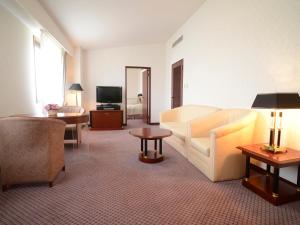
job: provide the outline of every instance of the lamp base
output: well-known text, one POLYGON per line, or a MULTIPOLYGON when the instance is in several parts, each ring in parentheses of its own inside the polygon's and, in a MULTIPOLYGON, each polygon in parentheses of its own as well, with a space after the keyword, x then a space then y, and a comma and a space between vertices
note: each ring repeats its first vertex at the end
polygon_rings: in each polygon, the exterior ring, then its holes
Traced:
POLYGON ((287 151, 286 147, 281 147, 271 146, 266 144, 261 148, 264 150, 269 151, 275 153, 283 153, 287 151))

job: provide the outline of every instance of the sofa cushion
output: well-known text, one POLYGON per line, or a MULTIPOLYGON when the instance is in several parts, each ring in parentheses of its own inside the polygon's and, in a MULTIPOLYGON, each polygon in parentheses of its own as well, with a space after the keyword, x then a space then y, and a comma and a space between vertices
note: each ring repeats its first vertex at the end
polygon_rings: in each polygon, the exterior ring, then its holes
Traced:
POLYGON ((163 128, 168 129, 172 131, 174 135, 182 139, 186 139, 185 138, 187 135, 187 124, 182 122, 164 122, 166 123, 162 123, 159 125, 163 128))
POLYGON ((208 137, 202 137, 200 138, 192 138, 191 140, 191 144, 196 150, 209 157, 210 153, 210 138, 208 137))

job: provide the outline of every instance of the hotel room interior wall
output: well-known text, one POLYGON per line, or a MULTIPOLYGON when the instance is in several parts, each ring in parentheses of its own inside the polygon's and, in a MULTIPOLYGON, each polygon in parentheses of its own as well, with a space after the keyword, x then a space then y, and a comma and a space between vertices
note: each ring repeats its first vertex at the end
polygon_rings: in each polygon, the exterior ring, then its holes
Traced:
POLYGON ((151 78, 151 84, 152 88, 151 93, 151 122, 159 122, 159 112, 165 110, 166 106, 163 99, 165 99, 164 90, 166 85, 165 80, 165 44, 153 44, 149 45, 145 45, 105 49, 91 50, 85 51, 84 56, 85 65, 84 74, 85 74, 83 83, 86 90, 84 93, 84 105, 87 110, 95 109, 96 105, 96 85, 111 86, 123 86, 123 103, 124 101, 125 70, 125 66, 146 66, 151 67, 152 71, 151 78))
POLYGON ((0 46, 0 101, 1 104, 0 109, 0 117, 14 114, 33 113, 36 111, 35 96, 33 64, 33 38, 32 34, 28 28, 6 9, 0 5, 0 35, 1 39, 0 46))
MULTIPOLYGON (((205 104, 223 107, 235 107, 250 108, 257 93, 268 92, 300 92, 300 1, 296 0, 246 0, 242 1, 236 0, 207 0, 200 8, 167 42, 167 62, 168 86, 166 90, 166 94, 170 100, 171 84, 170 76, 172 63, 184 58, 184 81, 183 104, 205 104), (184 40, 172 49, 171 44, 182 34, 184 40)), ((288 123, 285 129, 286 141, 289 146, 300 148, 299 129, 300 117, 289 117, 287 112, 284 119, 296 121, 288 123)), ((267 122, 259 117, 260 122, 255 133, 255 142, 262 140, 267 141, 268 135, 267 122)), ((284 170, 283 174, 295 181, 295 173, 288 173, 284 170)), ((270 113, 264 113, 267 119, 270 113)))
POLYGON ((127 98, 133 98, 131 99, 137 98, 138 93, 140 93, 140 77, 142 76, 140 72, 142 70, 140 69, 133 69, 129 68, 128 70, 127 68, 127 98))
POLYGON ((73 44, 56 23, 54 20, 44 8, 41 4, 41 2, 37 0, 21 0, 23 1, 15 0, 0 0, 0 4, 2 4, 7 8, 26 25, 30 29, 35 33, 40 30, 44 30, 48 31, 69 54, 72 55, 74 54, 74 49, 73 44))
MULTIPOLYGON (((65 104, 68 105, 76 105, 76 93, 72 91, 69 91, 68 88, 74 83, 80 83, 84 90, 85 92, 85 88, 82 84, 83 76, 83 59, 82 54, 83 56, 83 50, 80 48, 75 48, 73 56, 67 54, 66 61, 66 89, 65 104)), ((82 96, 84 95, 84 92, 78 92, 78 103, 79 105, 83 105, 82 98, 83 100, 82 96)))

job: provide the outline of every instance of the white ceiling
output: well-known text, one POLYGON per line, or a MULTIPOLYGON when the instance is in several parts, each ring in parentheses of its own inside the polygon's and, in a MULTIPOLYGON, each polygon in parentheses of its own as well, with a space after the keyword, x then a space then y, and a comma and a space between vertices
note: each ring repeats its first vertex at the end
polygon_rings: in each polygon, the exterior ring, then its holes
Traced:
POLYGON ((157 43, 165 41, 194 13, 205 0, 75 0, 39 0, 44 7, 76 46, 80 46, 84 49, 102 48, 107 47, 123 46, 143 44, 157 43))

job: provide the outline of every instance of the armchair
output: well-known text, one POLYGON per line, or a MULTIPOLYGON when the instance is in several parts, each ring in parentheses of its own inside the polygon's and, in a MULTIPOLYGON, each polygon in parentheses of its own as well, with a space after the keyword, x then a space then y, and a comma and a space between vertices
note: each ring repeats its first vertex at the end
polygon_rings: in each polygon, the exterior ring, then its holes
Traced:
POLYGON ((1 174, 0 174, 3 191, 7 190, 10 185, 35 182, 47 182, 51 188, 54 180, 61 170, 65 170, 64 163, 64 148, 63 139, 65 128, 65 123, 59 120, 41 118, 19 117, 0 118, 0 160, 1 174))
MULTIPOLYGON (((79 143, 81 143, 81 136, 82 124, 67 124, 66 127, 65 135, 65 139, 64 143, 67 144, 74 143, 78 146, 79 143)), ((63 106, 57 111, 60 113, 78 113, 82 114, 86 111, 85 110, 83 107, 79 106, 63 106)))

